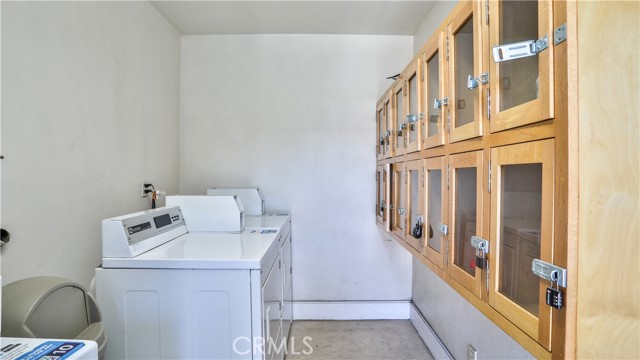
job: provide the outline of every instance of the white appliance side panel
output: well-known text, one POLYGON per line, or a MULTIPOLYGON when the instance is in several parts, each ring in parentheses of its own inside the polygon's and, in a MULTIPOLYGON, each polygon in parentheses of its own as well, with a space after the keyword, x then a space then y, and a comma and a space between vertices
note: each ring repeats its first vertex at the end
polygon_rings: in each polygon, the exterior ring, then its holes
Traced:
POLYGON ((251 305, 250 274, 248 270, 187 270, 165 269, 107 269, 97 268, 96 273, 96 285, 97 299, 102 312, 103 320, 109 339, 106 355, 107 359, 247 359, 252 359, 252 353, 241 348, 242 340, 236 342, 239 351, 234 351, 234 341, 239 338, 251 340, 251 305))
MULTIPOLYGON (((252 300, 251 304, 252 324, 252 335, 251 340, 252 344, 256 341, 260 341, 265 337, 263 333, 263 300, 262 296, 263 274, 264 273, 266 279, 267 270, 264 271, 258 269, 254 270, 251 270, 251 296, 252 300)), ((262 352, 262 348, 259 348, 259 352, 256 352, 254 359, 258 360, 260 359, 264 359, 262 352)))
POLYGON ((289 232, 286 236, 286 240, 281 249, 281 257, 283 265, 282 269, 283 283, 283 300, 282 323, 282 335, 288 342, 288 338, 293 318, 292 303, 292 254, 291 235, 289 232))
POLYGON ((271 358, 280 345, 278 337, 280 331, 282 304, 282 289, 281 266, 279 255, 270 270, 264 283, 262 288, 263 310, 263 329, 265 349, 267 359, 271 358))

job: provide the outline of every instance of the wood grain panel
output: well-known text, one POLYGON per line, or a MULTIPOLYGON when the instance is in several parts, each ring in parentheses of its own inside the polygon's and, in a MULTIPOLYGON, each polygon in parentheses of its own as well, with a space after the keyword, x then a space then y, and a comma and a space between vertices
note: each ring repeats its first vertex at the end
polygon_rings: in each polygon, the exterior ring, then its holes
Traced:
POLYGON ((636 1, 624 2, 578 1, 578 107, 580 152, 579 157, 580 179, 578 281, 577 358, 640 358, 640 298, 639 285, 640 281, 638 260, 640 247, 639 218, 639 156, 640 152, 639 137, 639 68, 639 29, 640 3, 636 1))

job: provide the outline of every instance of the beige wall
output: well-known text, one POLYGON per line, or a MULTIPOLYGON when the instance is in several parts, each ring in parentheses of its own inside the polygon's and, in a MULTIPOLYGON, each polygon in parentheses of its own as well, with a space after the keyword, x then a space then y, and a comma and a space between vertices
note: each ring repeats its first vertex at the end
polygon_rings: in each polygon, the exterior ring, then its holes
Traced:
POLYGON ((2 227, 12 232, 11 242, 2 248, 2 276, 5 284, 22 278, 39 275, 56 275, 66 277, 88 286, 96 267, 101 263, 101 219, 149 208, 149 202, 140 198, 141 179, 151 180, 158 189, 176 192, 178 188, 178 111, 180 35, 148 2, 2 2, 2 155, 2 227))
POLYGON ((419 27, 413 37, 413 51, 415 56, 425 43, 432 35, 442 22, 450 13, 453 8, 457 5, 458 1, 448 0, 438 0, 431 9, 428 14, 419 27))
POLYGON ((411 256, 399 245, 382 237, 375 223, 375 118, 376 100, 392 82, 384 78, 400 71, 412 55, 412 38, 407 36, 282 35, 240 35, 236 36, 183 36, 182 45, 180 114, 181 194, 202 194, 207 187, 258 184, 264 192, 266 209, 292 212, 294 287, 294 300, 408 300, 411 296, 411 256))

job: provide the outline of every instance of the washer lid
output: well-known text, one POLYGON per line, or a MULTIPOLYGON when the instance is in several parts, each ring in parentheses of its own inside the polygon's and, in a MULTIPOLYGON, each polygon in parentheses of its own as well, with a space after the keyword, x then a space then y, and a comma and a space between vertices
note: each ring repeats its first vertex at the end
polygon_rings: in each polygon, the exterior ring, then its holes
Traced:
POLYGON ((260 269, 262 261, 273 251, 277 251, 278 239, 281 235, 279 231, 273 232, 265 232, 258 230, 246 230, 239 234, 231 234, 204 232, 190 232, 134 258, 103 258, 103 268, 137 268, 160 269, 260 269))

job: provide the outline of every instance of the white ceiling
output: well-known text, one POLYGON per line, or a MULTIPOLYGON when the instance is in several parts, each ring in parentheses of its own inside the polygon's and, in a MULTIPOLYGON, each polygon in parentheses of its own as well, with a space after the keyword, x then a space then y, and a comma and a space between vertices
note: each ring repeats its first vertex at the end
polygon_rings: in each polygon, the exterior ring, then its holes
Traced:
POLYGON ((424 1, 313 1, 305 0, 271 1, 267 0, 255 1, 149 1, 157 10, 183 34, 355 34, 378 35, 414 35, 416 31, 434 4, 436 0, 424 1))

